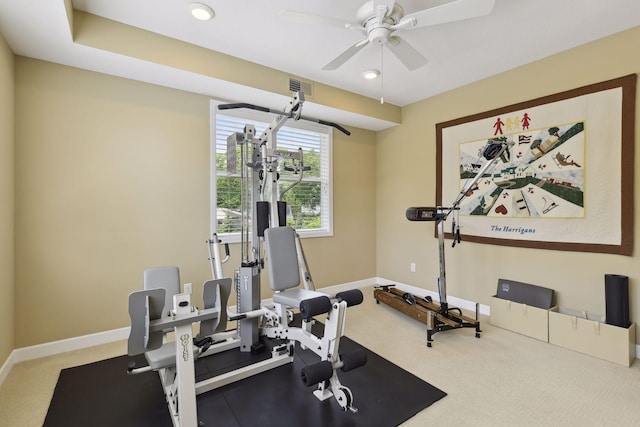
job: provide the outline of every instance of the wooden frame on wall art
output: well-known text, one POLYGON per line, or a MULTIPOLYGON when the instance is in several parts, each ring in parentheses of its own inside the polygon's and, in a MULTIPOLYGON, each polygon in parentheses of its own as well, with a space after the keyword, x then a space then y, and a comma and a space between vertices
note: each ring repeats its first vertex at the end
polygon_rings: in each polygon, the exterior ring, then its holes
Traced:
POLYGON ((491 139, 511 143, 509 158, 501 160, 470 189, 460 204, 459 216, 460 230, 463 240, 482 243, 533 248, 631 255, 633 247, 633 201, 636 74, 627 76, 437 124, 436 129, 437 159, 436 204, 445 207, 456 199, 467 182, 473 178, 487 160, 481 156, 481 150, 491 139))

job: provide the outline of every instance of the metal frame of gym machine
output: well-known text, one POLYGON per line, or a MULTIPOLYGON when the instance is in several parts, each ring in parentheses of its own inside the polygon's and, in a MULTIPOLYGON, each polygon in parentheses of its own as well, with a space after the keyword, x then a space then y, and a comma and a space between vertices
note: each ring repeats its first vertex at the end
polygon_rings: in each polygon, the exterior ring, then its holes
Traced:
MULTIPOLYGON (((133 292, 129 297, 129 310, 132 322, 128 355, 146 354, 158 350, 146 366, 137 368, 133 362, 129 364, 128 373, 136 374, 155 370, 159 371, 174 427, 198 426, 196 395, 203 393, 292 362, 294 342, 299 342, 304 347, 325 351, 322 362, 303 368, 302 381, 307 386, 318 385, 314 394, 320 401, 334 396, 343 409, 357 411, 352 405, 353 397, 347 387, 342 386, 335 373, 336 368, 346 371, 366 364, 366 354, 363 350, 351 351, 349 355, 338 354, 339 341, 344 331, 344 318, 346 307, 362 302, 362 294, 356 295, 351 291, 338 293, 333 300, 323 296, 336 315, 327 317, 324 337, 318 339, 309 332, 315 313, 312 303, 304 305, 306 313, 302 330, 295 332, 296 328, 272 326, 267 331, 287 342, 272 347, 271 358, 195 383, 194 359, 236 348, 244 352, 261 350, 259 321, 262 317, 275 324, 292 316, 282 306, 278 315, 269 307, 260 307, 260 273, 264 266, 261 247, 261 239, 266 228, 284 225, 286 206, 278 198, 300 182, 305 168, 301 148, 296 152, 276 149, 276 133, 288 119, 312 121, 333 127, 350 136, 350 132, 336 124, 300 116, 304 98, 302 93, 294 93, 293 98, 283 112, 248 104, 221 104, 218 109, 246 108, 279 114, 259 139, 255 137, 255 127, 247 125, 242 133, 231 134, 227 139, 231 164, 235 161, 236 145, 241 145, 242 211, 242 256, 241 265, 235 276, 238 305, 236 314, 225 310, 232 284, 223 274, 222 264, 230 258, 227 243, 225 259, 220 256, 220 240, 215 230, 207 241, 212 278, 203 285, 204 310, 191 306, 190 285, 181 293, 177 288, 167 315, 163 314, 167 290, 162 287, 133 292), (293 165, 284 167, 300 176, 280 194, 278 188, 278 167, 283 159, 293 160, 293 165), (239 322, 236 331, 226 331, 227 320, 239 322), (165 333, 170 330, 175 333, 176 342, 165 342, 165 333), (200 323, 200 333, 193 338, 193 323, 200 323), (270 187, 269 202, 262 202, 266 186, 270 187), (266 207, 270 210, 269 215, 258 211, 266 207)), ((301 277, 306 290, 315 291, 302 246, 296 234, 294 242, 301 277)))
MULTIPOLYGON (((232 173, 236 173, 236 146, 241 145, 241 184, 241 266, 237 273, 236 282, 242 291, 242 298, 238 297, 238 313, 248 313, 259 309, 260 301, 260 273, 263 267, 260 242, 266 227, 286 225, 286 205, 280 198, 301 181, 305 170, 302 149, 295 152, 277 149, 277 132, 289 119, 310 121, 333 127, 348 135, 349 131, 337 124, 301 115, 304 96, 302 92, 295 92, 284 111, 275 111, 268 108, 246 103, 224 104, 218 105, 218 110, 245 109, 278 114, 276 118, 265 130, 259 138, 255 138, 255 128, 251 125, 246 125, 244 131, 230 135, 227 140, 227 170, 232 173), (278 189, 278 165, 281 159, 289 159, 298 163, 292 168, 298 175, 298 179, 280 193, 278 189), (264 209, 269 209, 268 220, 264 222, 264 209), (267 189, 269 201, 263 201, 264 197, 267 189), (251 221, 253 226, 249 227, 251 221)), ((259 334, 258 318, 247 317, 237 320, 240 338, 240 350, 244 352, 255 350, 259 334)), ((301 274, 305 288, 311 290, 315 289, 298 236, 296 236, 296 246, 301 274)), ((214 232, 212 243, 217 243, 217 236, 214 232)))
MULTIPOLYGON (((260 341, 261 336, 287 341, 272 348, 272 358, 246 368, 252 375, 293 361, 294 344, 298 341, 303 348, 309 348, 321 358, 321 362, 306 366, 301 373, 303 383, 308 386, 318 385, 314 395, 321 401, 334 396, 343 410, 358 411, 353 405, 353 397, 348 387, 342 385, 336 374, 336 369, 347 371, 366 364, 366 353, 361 348, 342 354, 338 353, 340 338, 344 333, 344 323, 347 307, 362 303, 362 293, 358 290, 340 292, 333 297, 323 293, 316 292, 299 236, 292 230, 299 273, 306 292, 300 297, 279 297, 290 293, 286 291, 274 295, 274 308, 260 307, 260 275, 264 265, 262 250, 262 239, 268 240, 267 229, 276 227, 282 229, 286 226, 286 203, 281 200, 282 196, 302 181, 304 171, 311 169, 304 165, 303 152, 300 147, 296 152, 277 148, 277 133, 288 119, 311 121, 333 127, 348 135, 349 131, 334 123, 301 116, 304 94, 296 91, 284 111, 275 111, 251 104, 222 104, 217 107, 221 110, 244 108, 278 114, 277 118, 268 126, 259 138, 255 138, 255 128, 251 125, 246 125, 243 132, 234 133, 227 138, 227 171, 237 173, 236 147, 240 145, 241 197, 241 265, 235 274, 235 284, 237 295, 237 313, 229 313, 229 320, 238 320, 237 330, 240 352, 260 352, 264 345, 260 341), (293 314, 283 306, 283 300, 299 299, 302 328, 287 326, 293 314), (285 160, 292 160, 292 165, 283 164, 282 168, 298 175, 298 179, 280 192, 278 183, 280 163, 285 160), (311 332, 312 316, 327 313, 323 337, 315 337, 311 332)), ((208 241, 219 258, 218 238, 215 232, 212 240, 208 241)), ((273 289, 280 289, 281 283, 271 283, 273 289)), ((212 274, 217 271, 212 260, 212 274)), ((271 270, 272 281, 275 276, 271 270)))
MULTIPOLYGON (((505 138, 490 139, 482 150, 482 155, 487 161, 472 180, 465 185, 457 197, 449 207, 440 206, 436 207, 411 207, 406 210, 406 218, 411 221, 436 221, 439 250, 439 269, 438 288, 440 300, 438 305, 429 297, 421 299, 395 288, 395 285, 383 285, 374 290, 374 296, 377 303, 382 302, 420 321, 427 324, 427 346, 432 348, 433 335, 438 332, 463 328, 475 328, 475 337, 480 338, 479 304, 475 303, 475 319, 464 315, 460 309, 455 307, 450 307, 447 300, 444 233, 444 223, 450 214, 459 210, 459 205, 481 178, 501 159, 506 163, 509 159, 509 149, 514 142, 507 142, 505 138)), ((454 220, 452 226, 453 241, 452 247, 461 242, 459 223, 454 220)))
MULTIPOLYGON (((297 162, 292 166, 300 178, 288 187, 285 192, 301 182, 304 170, 303 154, 301 148, 296 152, 276 149, 277 131, 290 119, 314 120, 302 117, 300 113, 304 99, 302 94, 295 93, 284 111, 277 111, 247 103, 219 104, 218 110, 247 109, 278 114, 258 139, 253 125, 246 125, 244 131, 231 134, 227 139, 227 171, 235 174, 237 162, 241 161, 241 267, 235 271, 233 286, 237 297, 236 312, 220 313, 230 321, 237 321, 237 327, 226 343, 226 349, 239 347, 241 352, 259 352, 263 349, 259 339, 260 319, 266 313, 260 306, 260 277, 264 264, 261 254, 261 240, 264 228, 278 225, 278 206, 283 206, 278 200, 278 182, 277 169, 282 158, 297 162), (258 206, 271 206, 269 216, 271 223, 259 223, 265 216, 258 206), (270 202, 262 202, 268 186, 270 202), (236 146, 240 146, 241 158, 236 158, 236 146)), ((272 348, 272 357, 197 384, 197 395, 292 362, 291 349, 284 345, 272 348)), ((215 229, 211 239, 207 240, 213 280, 223 280, 222 266, 229 258, 228 244, 225 244, 226 256, 221 260, 220 247, 221 241, 215 229)), ((300 264, 305 287, 313 285, 301 245, 296 241, 298 252, 306 262, 300 264)), ((324 124, 331 125, 349 133, 338 125, 316 120, 324 124)))

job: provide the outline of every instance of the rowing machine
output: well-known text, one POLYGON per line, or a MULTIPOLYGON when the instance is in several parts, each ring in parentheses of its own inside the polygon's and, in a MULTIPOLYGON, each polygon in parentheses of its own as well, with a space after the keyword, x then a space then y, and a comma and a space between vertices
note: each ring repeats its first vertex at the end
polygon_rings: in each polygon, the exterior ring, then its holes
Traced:
MULTIPOLYGON (((475 312, 475 319, 463 315, 459 308, 450 307, 447 301, 444 236, 444 223, 449 215, 455 212, 457 217, 461 201, 471 193, 473 189, 483 176, 500 160, 507 162, 509 158, 509 148, 514 144, 502 138, 489 140, 482 151, 482 155, 487 161, 472 179, 462 189, 450 207, 411 207, 406 210, 406 218, 410 221, 431 221, 436 222, 439 247, 439 271, 438 288, 440 300, 439 304, 416 298, 414 303, 406 297, 406 293, 390 286, 385 286, 374 290, 374 296, 378 303, 381 301, 427 324, 427 346, 432 347, 433 337, 436 332, 465 328, 475 328, 475 336, 479 339, 481 331, 478 318, 479 304, 476 303, 475 312)), ((459 222, 454 219, 452 228, 453 240, 453 246, 461 242, 459 227, 459 222)))

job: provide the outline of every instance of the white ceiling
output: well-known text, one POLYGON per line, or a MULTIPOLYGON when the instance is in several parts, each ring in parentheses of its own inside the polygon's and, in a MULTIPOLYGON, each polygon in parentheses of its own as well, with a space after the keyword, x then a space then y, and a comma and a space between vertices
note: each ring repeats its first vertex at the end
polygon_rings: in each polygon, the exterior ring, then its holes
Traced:
MULTIPOLYGON (((401 32, 402 37, 430 60, 428 64, 414 71, 408 71, 388 50, 384 51, 383 80, 367 81, 361 77, 365 69, 380 68, 380 47, 369 45, 335 71, 320 70, 324 65, 362 37, 360 33, 333 26, 294 24, 282 19, 277 12, 284 9, 315 13, 351 22, 365 0, 198 0, 211 6, 217 14, 213 20, 202 22, 192 18, 188 9, 189 0, 72 0, 76 9, 151 31, 319 82, 377 99, 383 94, 385 102, 403 106, 624 30, 640 25, 640 0, 496 0, 493 12, 488 16, 401 32)), ((239 101, 256 103, 276 108, 281 98, 261 91, 75 44, 71 39, 63 0, 0 0, 0 30, 16 54, 239 101)), ((406 14, 443 4, 450 0, 399 0, 406 14)), ((389 127, 389 123, 362 117, 350 117, 346 122, 374 130, 389 127)))

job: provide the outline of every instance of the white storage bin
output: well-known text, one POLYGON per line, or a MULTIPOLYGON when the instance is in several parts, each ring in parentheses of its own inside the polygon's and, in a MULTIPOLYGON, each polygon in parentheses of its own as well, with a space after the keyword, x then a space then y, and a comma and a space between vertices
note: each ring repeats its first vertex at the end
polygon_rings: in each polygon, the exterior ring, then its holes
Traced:
MULTIPOLYGON (((545 342, 549 342, 549 310, 539 308, 492 296, 490 304, 490 321, 492 325, 519 333, 545 342)), ((554 306, 551 310, 555 309, 554 306)))
POLYGON ((584 318, 585 316, 573 315, 577 312, 562 308, 556 312, 549 312, 549 342, 556 345, 626 366, 631 366, 636 357, 636 345, 635 341, 636 333, 636 327, 634 323, 628 328, 624 328, 607 324, 594 319, 600 319, 599 316, 584 318))

